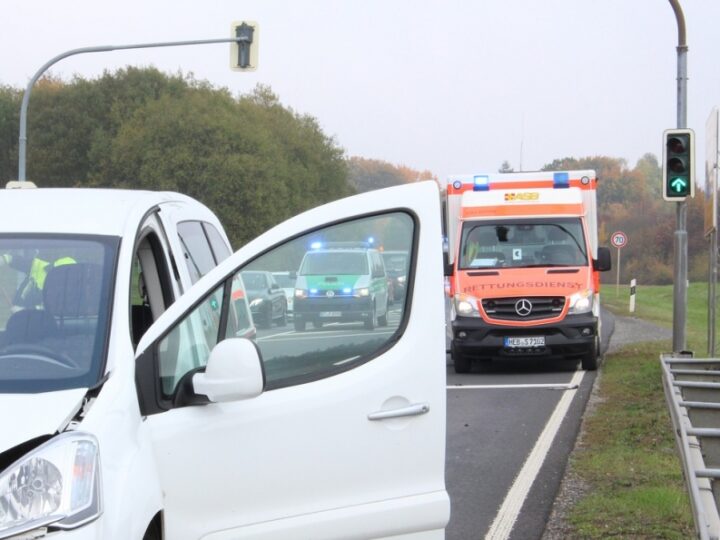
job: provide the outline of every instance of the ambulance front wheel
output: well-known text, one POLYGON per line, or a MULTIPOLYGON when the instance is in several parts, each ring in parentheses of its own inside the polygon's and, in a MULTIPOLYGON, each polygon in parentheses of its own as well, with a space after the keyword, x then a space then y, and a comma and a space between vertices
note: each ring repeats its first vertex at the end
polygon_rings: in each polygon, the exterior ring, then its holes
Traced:
POLYGON ((581 365, 582 369, 588 371, 593 371, 597 370, 599 363, 599 340, 597 337, 594 341, 592 346, 586 355, 582 357, 581 365))
POLYGON ((470 373, 472 366, 472 359, 465 354, 458 351, 453 344, 451 347, 451 356, 453 361, 454 367, 456 373, 470 373))

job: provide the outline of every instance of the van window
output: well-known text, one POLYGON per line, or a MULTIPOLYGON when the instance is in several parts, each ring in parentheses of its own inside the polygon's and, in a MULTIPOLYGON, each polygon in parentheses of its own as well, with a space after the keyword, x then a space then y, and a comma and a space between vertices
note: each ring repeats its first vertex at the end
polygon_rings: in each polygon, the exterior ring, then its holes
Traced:
POLYGON ((196 283, 199 279, 217 265, 216 261, 208 239, 199 221, 188 221, 177 224, 178 233, 183 250, 184 259, 188 269, 192 284, 196 283))
POLYGON ((203 223, 203 228, 210 243, 216 264, 218 264, 231 255, 231 252, 227 245, 215 227, 208 223, 203 223))
POLYGON ((414 249, 417 231, 414 218, 402 211, 354 220, 317 230, 276 246, 240 268, 175 325, 161 341, 158 350, 163 393, 170 407, 182 378, 206 364, 211 349, 218 342, 229 337, 254 337, 264 364, 267 390, 286 387, 336 375, 370 361, 397 341, 405 326, 411 302, 393 303, 388 291, 388 280, 371 280, 367 248, 341 248, 315 253, 318 238, 358 245, 371 235, 378 245, 406 253, 408 258, 407 279, 411 284, 414 273, 414 249), (283 273, 296 276, 292 327, 288 329, 285 317, 278 318, 277 323, 256 330, 251 321, 251 311, 258 298, 249 303, 250 282, 245 289, 244 280, 253 278, 258 272, 283 273), (304 322, 300 324, 301 309, 304 322))

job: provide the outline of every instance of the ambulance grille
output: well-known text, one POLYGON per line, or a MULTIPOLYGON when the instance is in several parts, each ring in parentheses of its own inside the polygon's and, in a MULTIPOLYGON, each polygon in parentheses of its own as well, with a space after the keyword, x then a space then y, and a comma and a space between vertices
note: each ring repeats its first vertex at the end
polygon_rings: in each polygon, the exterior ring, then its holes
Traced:
POLYGON ((509 298, 502 298, 486 299, 482 301, 483 308, 488 317, 495 319, 520 321, 549 319, 557 317, 562 311, 564 307, 565 301, 565 297, 513 297, 509 298))

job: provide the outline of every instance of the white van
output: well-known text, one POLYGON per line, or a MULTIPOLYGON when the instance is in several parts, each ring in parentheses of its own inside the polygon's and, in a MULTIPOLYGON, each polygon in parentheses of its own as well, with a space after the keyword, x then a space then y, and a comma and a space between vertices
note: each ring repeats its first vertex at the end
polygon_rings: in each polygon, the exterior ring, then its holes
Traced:
POLYGON ((437 185, 421 183, 360 195, 314 209, 277 226, 231 255, 226 235, 216 217, 198 202, 178 194, 78 189, 0 190, 0 479, 0 538, 116 539, 327 539, 352 538, 442 539, 449 516, 449 500, 444 486, 445 414, 445 355, 440 228, 437 185), (409 251, 408 302, 384 333, 326 331, 316 336, 272 328, 256 334, 248 309, 240 271, 278 268, 278 262, 302 256, 308 237, 320 233, 339 238, 359 229, 380 230, 386 226, 409 251))

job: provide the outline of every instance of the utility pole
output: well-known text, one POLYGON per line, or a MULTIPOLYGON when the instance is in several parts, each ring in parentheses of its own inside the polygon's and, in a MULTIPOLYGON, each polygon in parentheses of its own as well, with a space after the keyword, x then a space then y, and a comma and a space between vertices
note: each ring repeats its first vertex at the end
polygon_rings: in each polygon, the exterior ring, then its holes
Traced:
MULTIPOLYGON (((686 350, 687 291, 688 260, 687 219, 687 201, 676 202, 676 230, 674 236, 674 279, 675 277, 673 304, 673 353, 677 354, 686 350)), ((677 62, 677 128, 687 128, 687 51, 685 19, 678 0, 669 0, 677 21, 678 29, 677 62)))

